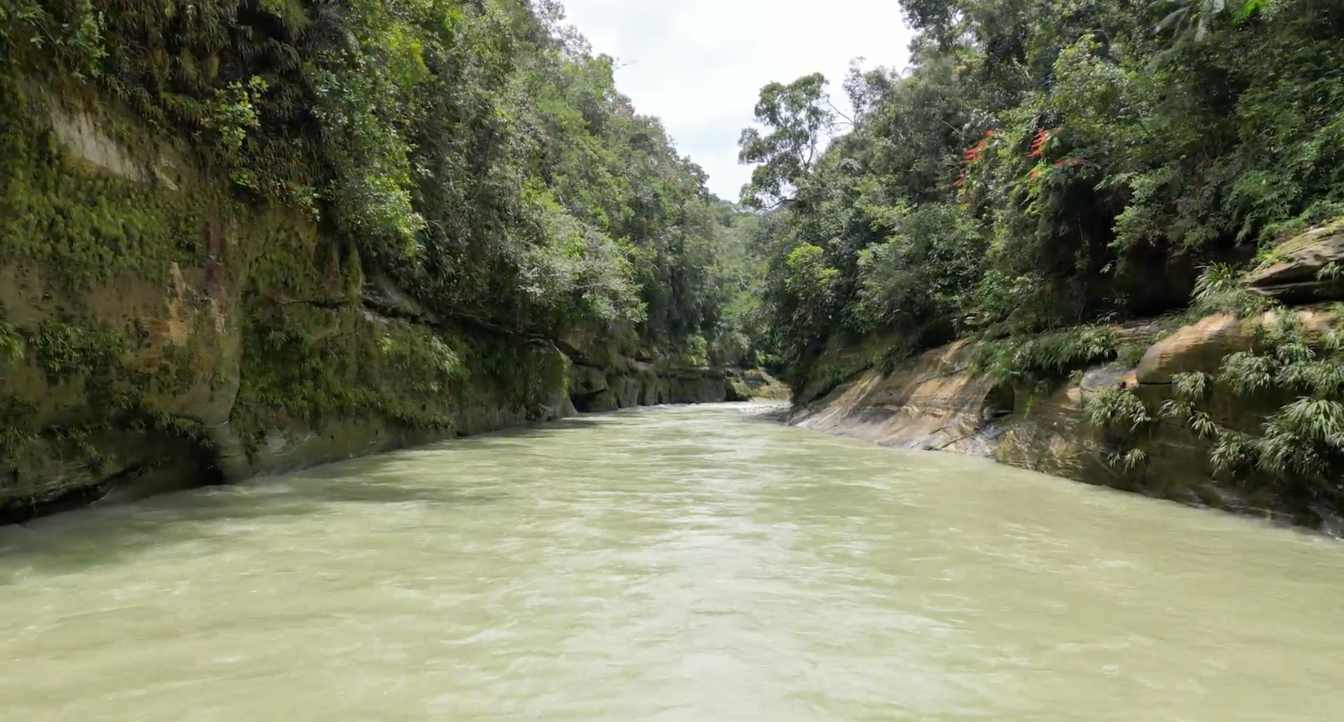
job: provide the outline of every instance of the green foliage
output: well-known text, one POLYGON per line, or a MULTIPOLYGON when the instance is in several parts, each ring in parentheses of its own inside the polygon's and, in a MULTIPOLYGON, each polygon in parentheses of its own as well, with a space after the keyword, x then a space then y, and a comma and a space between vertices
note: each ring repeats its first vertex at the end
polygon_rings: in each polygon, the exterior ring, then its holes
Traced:
POLYGON ((423 381, 412 386, 413 391, 431 395, 444 392, 446 384, 466 377, 466 370, 460 357, 443 339, 437 336, 421 338, 405 334, 383 333, 378 340, 378 348, 388 367, 403 378, 423 381))
POLYGON ((1172 375, 1172 390, 1174 398, 1169 399, 1162 404, 1159 413, 1160 417, 1177 419, 1185 423, 1196 436, 1207 439, 1216 438, 1220 430, 1210 414, 1197 408, 1212 392, 1212 377, 1201 372, 1190 372, 1172 375))
MULTIPOLYGON (((452 430, 498 412, 534 419, 566 389, 566 360, 546 339, 571 336, 629 354, 643 349, 664 362, 704 365, 770 358, 758 293, 765 266, 746 242, 757 219, 708 194, 703 171, 680 155, 657 119, 639 115, 615 86, 613 59, 594 55, 553 6, 518 0, 356 0, 350 3, 271 0, 129 3, 106 0, 0 1, 0 173, 0 258, 50 296, 39 304, 49 320, 21 325, 0 321, 0 375, 35 373, 68 394, 91 424, 54 426, 14 387, 0 395, 0 448, 95 447, 102 430, 160 431, 206 444, 197 427, 161 410, 201 383, 200 356, 221 349, 196 347, 200 329, 187 329, 185 347, 163 340, 158 328, 105 328, 85 306, 112 290, 158 283, 175 292, 173 312, 210 324, 210 339, 242 328, 241 379, 230 422, 251 444, 290 418, 318 427, 335 418, 378 419, 412 429, 452 430), (418 323, 363 312, 359 301, 374 288, 406 295, 418 323), (95 133, 94 151, 69 139, 95 133)), ((145 316, 141 298, 130 298, 130 318, 145 316)))
POLYGON ((0 152, 7 160, 0 168, 0 257, 10 262, 38 263, 49 281, 69 293, 127 272, 155 280, 165 280, 172 262, 186 263, 204 250, 206 208, 224 201, 208 190, 187 194, 173 193, 105 173, 92 173, 80 162, 66 155, 57 140, 38 125, 43 109, 28 100, 12 78, 0 77, 0 88, 10 94, 11 103, 0 109, 0 152))
POLYGON ((1235 395, 1274 399, 1277 407, 1267 416, 1260 434, 1254 435, 1221 429, 1200 419, 1197 412, 1191 417, 1197 433, 1217 440, 1211 452, 1210 463, 1217 472, 1239 477, 1258 471, 1289 490, 1314 498, 1344 501, 1344 491, 1337 482, 1344 470, 1344 348, 1337 328, 1316 336, 1307 334, 1292 312, 1281 311, 1271 318, 1252 351, 1229 355, 1223 362, 1217 381, 1235 395))
MULTIPOLYGON (((230 165, 242 165, 241 153, 248 134, 260 128, 260 116, 257 109, 268 86, 263 78, 254 75, 246 84, 234 81, 225 88, 217 90, 207 109, 204 124, 216 134, 217 150, 230 165)), ((235 175, 235 183, 256 189, 249 175, 245 171, 235 175)))
POLYGON ((1268 390, 1273 386, 1275 367, 1272 359, 1249 352, 1240 352, 1230 355, 1223 360, 1219 373, 1219 382, 1232 390, 1236 394, 1245 396, 1268 390))
POLYGON ((1194 288, 1192 310, 1203 315, 1218 313, 1231 313, 1240 317, 1247 317, 1267 310, 1270 306, 1268 299, 1248 289, 1241 281, 1241 273, 1236 269, 1226 264, 1213 264, 1204 269, 1196 280, 1194 288))
POLYGON ((1087 400, 1084 411, 1089 423, 1101 429, 1118 429, 1130 435, 1154 421, 1143 402, 1129 389, 1109 388, 1090 396, 1087 400))
POLYGON ((23 337, 12 324, 0 320, 0 368, 9 363, 23 359, 25 355, 26 344, 23 337))
POLYGON ((1149 459, 1147 452, 1140 448, 1135 448, 1109 453, 1106 458, 1108 464, 1126 473, 1133 473, 1142 468, 1148 463, 1149 459))
POLYGON ((855 300, 851 306, 855 325, 862 330, 894 327, 916 329, 922 345, 932 345, 949 338, 962 329, 959 317, 963 308, 971 305, 970 293, 979 281, 985 244, 981 228, 960 206, 945 204, 926 204, 910 209, 897 209, 883 220, 893 231, 883 242, 861 250, 857 259, 858 283, 855 300))
POLYGON ((708 353, 709 349, 707 341, 701 336, 691 336, 687 341, 682 355, 681 362, 687 366, 696 367, 703 367, 709 365, 709 360, 708 353))
MULTIPOLYGON (((743 155, 767 180, 761 188, 788 187, 789 202, 772 214, 775 236, 765 250, 773 274, 798 246, 821 248, 825 267, 838 270, 821 307, 798 313, 805 302, 782 283, 767 283, 765 298, 777 338, 801 367, 836 333, 884 331, 910 338, 912 351, 938 342, 987 330, 1017 334, 1163 313, 1186 305, 1202 267, 1194 302, 1199 312, 1226 311, 1246 316, 1265 309, 1264 301, 1239 286, 1231 259, 1250 257, 1258 245, 1338 215, 1344 206, 1344 75, 1344 14, 1331 2, 1168 0, 1131 4, 1085 0, 902 0, 908 19, 918 31, 909 71, 855 70, 845 84, 856 112, 848 131, 805 164, 757 152, 760 135, 744 134, 743 155), (924 213, 944 218, 944 227, 903 234, 900 227, 924 213), (938 311, 904 313, 922 299, 931 301, 938 311), (944 319, 939 333, 924 333, 922 326, 933 318, 944 319), (845 323, 813 324, 818 315, 845 323)), ((830 107, 822 80, 810 76, 791 85, 771 84, 762 99, 798 96, 790 108, 812 108, 818 123, 800 123, 796 114, 766 125, 795 140, 808 138, 830 107)))
POLYGON ((1344 403, 1330 399, 1303 397, 1283 407, 1266 422, 1263 436, 1256 444, 1259 468, 1280 477, 1298 478, 1319 483, 1335 484, 1340 461, 1344 458, 1344 403))
POLYGON ((1116 353, 1116 362, 1126 368, 1136 368, 1146 353, 1149 344, 1139 341, 1128 341, 1118 345, 1116 353))
POLYGON ((391 420, 413 428, 451 429, 454 425, 452 401, 459 399, 467 376, 463 353, 449 345, 448 340, 405 322, 376 323, 350 311, 331 311, 299 304, 267 310, 255 305, 244 329, 244 353, 251 359, 244 369, 233 418, 243 436, 255 442, 279 413, 320 426, 328 419, 372 417, 391 420))
POLYGON ((47 320, 28 334, 25 343, 38 367, 46 374, 48 382, 54 384, 81 375, 101 376, 120 363, 120 357, 126 352, 125 343, 121 335, 108 329, 47 320))
POLYGON ((1156 27, 1159 32, 1171 31, 1179 36, 1184 35, 1192 37, 1196 42, 1203 42, 1207 40, 1217 22, 1225 15, 1234 15, 1237 22, 1244 21, 1269 4, 1271 0, 1208 0, 1162 0, 1158 4, 1163 5, 1170 9, 1156 27))
POLYGON ((104 44, 105 20, 102 12, 96 9, 93 0, 58 0, 38 3, 33 0, 6 0, 0 7, 0 53, 22 52, 21 47, 26 44, 29 49, 49 53, 76 79, 94 78, 102 73, 101 65, 107 54, 104 44))
POLYGON ((1115 338, 1109 330, 1099 327, 1081 327, 1063 331, 1030 337, 1012 337, 1000 340, 983 342, 977 348, 973 363, 978 370, 1001 380, 1016 379, 1035 384, 1045 384, 1061 380, 1073 371, 1114 359, 1116 352, 1115 338))
MULTIPOLYGON (((741 235, 733 231, 738 213, 706 192, 703 172, 678 154, 658 120, 638 115, 614 86, 612 58, 593 55, 575 31, 561 26, 558 6, 537 9, 522 0, 370 0, 317 4, 288 0, 220 0, 146 8, 103 0, 67 0, 40 4, 17 0, 4 6, 4 76, 73 77, 122 102, 154 130, 195 138, 206 166, 226 172, 245 200, 289 206, 322 223, 323 233, 353 246, 369 272, 387 273, 420 302, 442 314, 478 319, 522 333, 556 334, 571 327, 632 328, 648 342, 674 350, 695 336, 744 348, 745 323, 730 329, 722 309, 749 286, 741 235)), ((15 142, 7 174, 24 185, 6 187, 4 244, 31 257, 53 253, 29 240, 47 237, 43 224, 75 218, 81 254, 110 257, 88 265, 90 275, 120 266, 139 268, 145 259, 117 254, 119 247, 172 238, 185 247, 204 235, 188 227, 201 218, 199 201, 191 208, 104 209, 110 189, 99 187, 82 196, 63 192, 60 152, 28 137, 15 142), (77 200, 82 206, 42 208, 77 200)))
POLYGON ((1174 374, 1171 381, 1173 392, 1177 399, 1192 403, 1197 403, 1207 398, 1212 389, 1211 378, 1206 374, 1198 371, 1174 374))
POLYGON ((1105 460, 1109 466, 1125 474, 1133 474, 1145 467, 1149 459, 1147 452, 1138 446, 1136 437, 1139 432, 1153 423, 1154 419, 1141 399, 1128 388, 1108 388, 1087 397, 1084 407, 1084 416, 1092 426, 1104 432, 1112 443, 1112 450, 1106 453, 1105 460))
POLYGON ((762 89, 755 110, 755 119, 770 131, 765 136, 756 128, 744 129, 739 140, 740 149, 739 160, 743 163, 760 164, 753 172, 751 181, 743 190, 743 203, 758 208, 769 208, 791 200, 795 191, 811 170, 823 142, 823 134, 833 128, 835 117, 825 96, 826 80, 822 74, 817 73, 802 77, 787 85, 773 82, 762 89))
POLYGON ((1217 440, 1210 453, 1210 465, 1217 474, 1236 475, 1254 467, 1257 459, 1257 451, 1253 436, 1230 431, 1224 431, 1218 435, 1217 440))

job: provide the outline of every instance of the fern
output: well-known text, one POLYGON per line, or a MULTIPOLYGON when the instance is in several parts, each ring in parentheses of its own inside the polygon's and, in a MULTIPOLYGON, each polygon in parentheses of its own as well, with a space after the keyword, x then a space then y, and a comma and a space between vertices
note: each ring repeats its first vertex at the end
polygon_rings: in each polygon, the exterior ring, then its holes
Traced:
POLYGON ((1242 284, 1240 271, 1227 264, 1214 264, 1205 268, 1196 281, 1193 293, 1193 309, 1201 314, 1224 313, 1231 313, 1240 317, 1250 316, 1263 311, 1272 305, 1268 299, 1248 289, 1242 284))
POLYGON ((1194 434, 1200 438, 1207 439, 1215 438, 1218 434, 1219 428, 1208 412, 1197 411, 1189 415, 1188 420, 1189 427, 1194 434))
POLYGON ((1173 375, 1172 380, 1173 390, 1177 398, 1191 403, 1195 403, 1206 398, 1211 388, 1210 378, 1206 373, 1197 372, 1180 373, 1173 375))
POLYGON ((1099 428, 1108 429, 1127 426, 1130 433, 1136 432, 1140 428, 1152 422, 1152 418, 1142 401, 1129 390, 1116 388, 1105 390, 1088 399, 1084 411, 1086 417, 1091 424, 1099 428))
POLYGON ((1126 451, 1110 453, 1105 457, 1108 465, 1122 470, 1127 473, 1131 473, 1143 466, 1148 462, 1148 454, 1144 450, 1137 448, 1133 448, 1126 451))
POLYGON ((1218 380, 1239 395, 1248 395, 1267 390, 1274 385, 1276 368, 1273 360, 1248 352, 1238 352, 1225 358, 1220 369, 1218 380))
POLYGON ((1107 328, 1086 326, 1027 338, 988 342, 981 346, 973 363, 977 369, 1001 380, 1016 378, 1035 383, 1043 383, 1064 378, 1072 371, 1117 358, 1115 337, 1107 328))
POLYGON ((1216 472, 1228 474, 1237 474, 1256 465, 1258 456, 1255 440, 1250 436, 1235 432, 1224 432, 1218 436, 1217 442, 1211 450, 1210 459, 1211 465, 1216 472))

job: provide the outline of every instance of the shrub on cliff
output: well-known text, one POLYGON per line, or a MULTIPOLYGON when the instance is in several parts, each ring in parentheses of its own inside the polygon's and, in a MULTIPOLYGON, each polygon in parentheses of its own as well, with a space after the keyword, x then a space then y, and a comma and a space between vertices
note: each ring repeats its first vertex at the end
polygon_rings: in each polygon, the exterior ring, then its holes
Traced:
POLYGON ((115 98, 160 132, 189 140, 196 159, 232 179, 240 201, 292 207, 317 220, 338 249, 353 248, 369 271, 389 274, 403 288, 439 314, 468 316, 521 332, 554 333, 576 326, 626 327, 675 351, 695 337, 712 341, 743 329, 729 328, 721 310, 737 291, 743 261, 731 208, 708 194, 701 169, 679 155, 657 119, 639 115, 614 85, 612 58, 593 54, 575 30, 565 27, 558 3, 522 0, 359 0, 343 2, 296 0, 206 0, 202 2, 113 2, 109 0, 15 1, 0 5, 0 73, 81 88, 83 97, 115 98))
MULTIPOLYGON (((1096 0, 905 0, 906 15, 918 30, 909 71, 856 70, 843 82, 855 114, 843 119, 830 109, 824 81, 774 85, 761 98, 754 138, 795 138, 763 156, 759 144, 744 144, 744 160, 763 162, 743 198, 757 201, 784 187, 788 197, 774 212, 779 233, 769 252, 783 259, 802 246, 821 249, 815 263, 836 271, 825 297, 799 295, 783 282, 768 285, 766 297, 791 357, 799 359, 824 347, 823 338, 846 330, 833 321, 856 319, 861 331, 875 328, 934 344, 944 339, 923 330, 932 323, 965 335, 985 328, 1027 335, 1062 326, 1153 314, 1186 305, 1200 268, 1254 255, 1257 244, 1338 213, 1344 198, 1344 46, 1344 10, 1335 2, 1160 0, 1126 4, 1096 0), (786 154, 813 147, 828 149, 805 164, 777 162, 786 154), (944 221, 911 235, 902 228, 921 215, 938 215, 944 221), (837 128, 846 130, 827 146, 817 140, 837 128), (782 106, 807 110, 797 117, 776 111, 782 106)), ((1247 310, 1257 299, 1205 283, 1197 300, 1208 308, 1247 310)))

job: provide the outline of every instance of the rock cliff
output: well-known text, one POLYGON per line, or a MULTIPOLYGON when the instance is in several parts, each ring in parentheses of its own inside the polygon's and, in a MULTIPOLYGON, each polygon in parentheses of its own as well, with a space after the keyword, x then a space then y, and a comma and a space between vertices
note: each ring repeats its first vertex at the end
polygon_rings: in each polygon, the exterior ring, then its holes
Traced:
POLYGON ((600 332, 574 347, 559 339, 518 336, 471 318, 434 317, 382 275, 366 276, 354 247, 328 236, 320 222, 300 211, 241 202, 216 172, 194 160, 180 138, 143 126, 133 114, 80 94, 59 95, 4 77, 7 106, 0 109, 0 216, 0 524, 102 499, 233 480, 419 443, 592 411, 644 404, 725 400, 736 393, 725 371, 630 359, 604 347, 600 332))
MULTIPOLYGON (((798 387, 815 396, 798 398, 790 420, 796 425, 873 441, 883 445, 988 456, 1004 463, 1080 481, 1264 517, 1338 533, 1344 530, 1338 496, 1309 492, 1256 469, 1236 476, 1218 471, 1211 462, 1214 435, 1197 433, 1185 418, 1158 412, 1181 400, 1177 382, 1185 374, 1214 379, 1229 358, 1262 345, 1277 327, 1290 324, 1305 345, 1313 346, 1344 321, 1337 307, 1319 303, 1241 317, 1219 312, 1183 324, 1178 318, 1118 325, 1107 329, 1121 344, 1140 351, 1127 362, 1114 360, 1088 365, 1049 383, 999 378, 975 363, 984 342, 962 341, 893 364, 889 368, 871 367, 852 373, 828 391, 814 378, 798 387), (1090 418, 1089 402, 1120 389, 1141 400, 1145 419, 1132 430, 1107 428, 1090 418), (1142 450, 1131 464, 1122 459, 1133 449, 1142 450)), ((1314 281, 1333 259, 1340 225, 1334 224, 1296 238, 1245 279, 1247 288, 1286 300, 1335 298, 1332 284, 1314 281)), ((1216 383, 1199 405, 1208 427, 1250 436, 1261 433, 1272 414, 1297 397, 1285 391, 1236 394, 1216 383)), ((835 376, 836 360, 832 358, 826 373, 835 376)))

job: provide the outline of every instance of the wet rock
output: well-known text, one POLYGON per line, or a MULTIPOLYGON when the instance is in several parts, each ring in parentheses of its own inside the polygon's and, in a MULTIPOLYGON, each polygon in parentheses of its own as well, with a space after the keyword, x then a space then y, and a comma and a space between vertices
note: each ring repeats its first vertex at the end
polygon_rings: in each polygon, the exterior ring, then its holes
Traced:
POLYGON ((792 391, 789 387, 762 369, 735 369, 728 372, 727 401, 768 400, 788 400, 792 391))
POLYGON ((1269 262, 1246 275, 1244 282, 1253 290, 1287 303, 1301 303, 1315 301, 1344 299, 1344 218, 1330 224, 1310 230, 1280 245, 1271 251, 1269 262))
MULTIPOLYGON (((1200 506, 1208 506, 1326 529, 1340 522, 1321 510, 1309 508, 1270 479, 1224 479, 1214 474, 1209 461, 1213 441, 1195 435, 1183 419, 1162 417, 1158 411, 1172 396, 1171 376, 1190 371, 1216 372, 1226 354, 1250 348, 1259 330, 1279 322, 1279 315, 1265 314, 1248 320, 1215 315, 1180 329, 1149 347, 1136 371, 1116 362, 1094 367, 1044 386, 998 381, 973 371, 974 343, 965 341, 929 351, 894 365, 890 371, 869 370, 857 374, 820 399, 794 408, 789 423, 886 445, 990 456, 999 462, 1093 484, 1103 485, 1200 506), (1091 425, 1087 412, 1088 400, 1108 389, 1130 389, 1144 403, 1154 420, 1136 433, 1118 435, 1091 425), (1143 452, 1140 463, 1129 469, 1116 464, 1116 456, 1137 449, 1143 452)), ((1257 434, 1267 416, 1286 399, 1249 399, 1215 392, 1203 407, 1219 427, 1257 434)), ((1338 322, 1331 310, 1320 308, 1295 309, 1296 321, 1310 339, 1338 322)), ((1113 331, 1120 337, 1136 329, 1118 326, 1113 331)))

